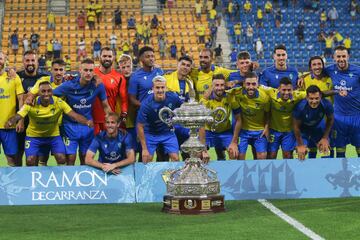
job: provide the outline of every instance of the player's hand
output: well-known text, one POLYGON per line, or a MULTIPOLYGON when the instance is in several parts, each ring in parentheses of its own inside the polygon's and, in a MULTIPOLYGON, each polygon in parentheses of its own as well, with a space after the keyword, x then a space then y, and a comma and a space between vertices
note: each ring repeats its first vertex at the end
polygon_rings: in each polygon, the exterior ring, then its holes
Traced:
POLYGON ((339 93, 339 95, 343 97, 347 96, 348 93, 347 90, 340 90, 339 93))
POLYGON ((145 164, 149 163, 150 161, 151 163, 152 158, 151 160, 151 156, 148 150, 147 149, 143 149, 142 152, 142 162, 145 164))
POLYGON ((11 80, 15 79, 17 75, 15 69, 12 68, 8 68, 7 73, 7 80, 11 80))
POLYGON ((65 74, 63 78, 64 81, 70 81, 74 79, 76 77, 73 75, 69 74, 65 74))
POLYGON ((330 146, 329 142, 327 138, 323 138, 318 142, 317 146, 320 152, 321 153, 327 155, 328 155, 329 152, 330 154, 330 146))
POLYGON ((91 128, 94 128, 94 124, 92 120, 88 120, 86 125, 91 128))
POLYGON ((297 82, 297 87, 300 89, 305 89, 305 85, 304 78, 302 77, 300 77, 297 82))
POLYGON ((127 113, 126 112, 122 112, 120 115, 120 128, 125 130, 126 128, 127 113))
POLYGON ((29 92, 28 94, 24 96, 25 100, 24 101, 25 104, 32 106, 34 106, 35 102, 35 100, 36 96, 33 94, 29 92))
POLYGON ((116 168, 112 170, 111 173, 114 173, 112 174, 117 175, 121 173, 121 170, 118 168, 116 168))
POLYGON ((259 69, 260 65, 258 62, 252 62, 251 65, 250 69, 251 71, 255 71, 255 70, 259 69))
POLYGON ((233 142, 229 145, 228 150, 228 151, 230 159, 237 159, 238 155, 239 155, 238 144, 233 142))
POLYGON ((8 129, 13 127, 15 123, 10 119, 5 123, 5 128, 8 129))
POLYGON ((201 153, 201 157, 200 158, 202 159, 203 163, 207 164, 210 160, 210 157, 207 150, 206 150, 201 153))
POLYGON ((266 127, 265 128, 260 136, 260 138, 265 137, 269 142, 270 137, 269 139, 269 129, 270 128, 266 127))
POLYGON ((237 81, 229 81, 227 82, 226 83, 226 88, 229 89, 234 88, 236 84, 237 81))
POLYGON ((296 150, 298 155, 298 159, 302 161, 305 160, 305 157, 308 151, 307 146, 305 145, 300 145, 296 147, 296 150))
POLYGON ((22 118, 21 121, 20 119, 16 125, 16 132, 18 132, 19 133, 24 131, 24 121, 22 118))

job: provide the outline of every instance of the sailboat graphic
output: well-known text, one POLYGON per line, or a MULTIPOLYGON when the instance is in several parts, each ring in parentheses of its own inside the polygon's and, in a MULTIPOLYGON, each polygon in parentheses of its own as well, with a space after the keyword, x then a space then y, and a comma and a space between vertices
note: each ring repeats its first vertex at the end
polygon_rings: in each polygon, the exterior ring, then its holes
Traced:
POLYGON ((235 199, 250 199, 269 198, 267 199, 276 198, 299 198, 306 189, 299 191, 296 185, 296 180, 294 172, 289 165, 287 161, 280 163, 271 162, 266 165, 262 162, 250 163, 244 162, 243 166, 238 168, 234 172, 222 186, 222 191, 230 195, 235 199))

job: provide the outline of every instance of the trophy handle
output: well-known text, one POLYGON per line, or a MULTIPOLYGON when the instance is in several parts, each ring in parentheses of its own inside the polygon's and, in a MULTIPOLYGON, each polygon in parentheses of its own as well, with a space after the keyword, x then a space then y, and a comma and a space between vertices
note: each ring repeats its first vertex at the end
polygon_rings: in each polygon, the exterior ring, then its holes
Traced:
POLYGON ((168 113, 170 115, 174 115, 175 117, 175 114, 171 109, 167 107, 162 107, 164 108, 161 108, 158 114, 159 115, 159 119, 170 127, 172 126, 172 121, 170 117, 165 119, 163 116, 163 113, 168 113))

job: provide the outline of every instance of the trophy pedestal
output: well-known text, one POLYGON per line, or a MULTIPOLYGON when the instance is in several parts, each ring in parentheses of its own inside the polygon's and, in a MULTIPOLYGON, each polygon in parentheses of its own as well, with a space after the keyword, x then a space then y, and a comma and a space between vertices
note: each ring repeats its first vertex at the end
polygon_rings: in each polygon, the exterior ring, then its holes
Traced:
POLYGON ((204 214, 216 213, 225 211, 224 204, 224 196, 222 195, 207 196, 205 197, 191 196, 187 197, 183 196, 175 196, 165 195, 163 205, 162 211, 167 213, 178 214, 187 214, 191 215, 204 214))

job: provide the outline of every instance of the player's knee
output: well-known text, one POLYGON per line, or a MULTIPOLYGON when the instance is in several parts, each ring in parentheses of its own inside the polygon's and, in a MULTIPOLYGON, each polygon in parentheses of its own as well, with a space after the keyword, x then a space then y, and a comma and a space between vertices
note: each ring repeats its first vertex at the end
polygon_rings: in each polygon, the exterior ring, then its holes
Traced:
POLYGON ((179 155, 176 153, 170 153, 169 156, 170 160, 173 161, 179 161, 179 155))
POLYGON ((291 151, 283 151, 283 159, 292 159, 293 157, 293 155, 291 151))
POLYGON ((74 165, 75 164, 76 156, 77 155, 68 155, 66 158, 66 164, 69 165, 74 165))
POLYGON ((37 157, 35 156, 31 156, 27 157, 26 161, 26 165, 29 166, 37 166, 37 157))
POLYGON ((66 161, 66 158, 64 154, 55 154, 55 158, 57 162, 58 165, 65 165, 66 161))
POLYGON ((270 159, 276 159, 277 156, 277 152, 268 152, 267 158, 270 159))
POLYGON ((258 159, 262 160, 267 158, 267 152, 259 152, 255 155, 257 155, 257 159, 258 159))

